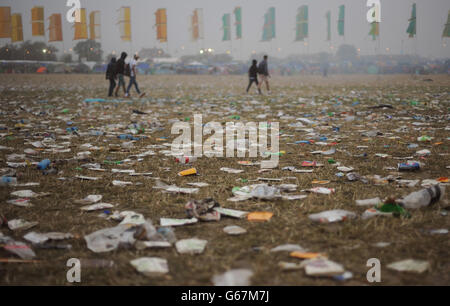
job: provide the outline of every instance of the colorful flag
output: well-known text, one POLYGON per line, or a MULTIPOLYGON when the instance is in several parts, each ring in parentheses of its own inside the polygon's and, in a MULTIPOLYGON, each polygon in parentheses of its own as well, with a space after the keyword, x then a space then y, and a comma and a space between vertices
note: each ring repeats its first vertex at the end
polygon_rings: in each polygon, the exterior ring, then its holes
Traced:
POLYGON ((446 22, 444 30, 442 36, 443 37, 450 37, 450 11, 449 9, 447 23, 446 22))
POLYGON ((74 36, 73 40, 75 40, 88 39, 87 22, 86 14, 86 10, 85 8, 81 8, 77 13, 79 14, 80 18, 80 22, 75 22, 74 25, 74 36))
POLYGON ((45 36, 44 17, 44 8, 42 7, 33 7, 31 11, 32 19, 32 36, 45 36))
POLYGON ((296 18, 296 41, 303 41, 304 39, 308 37, 308 6, 304 5, 298 9, 298 12, 296 18))
POLYGON ((326 15, 327 25, 327 39, 325 40, 330 41, 331 41, 331 13, 329 10, 326 15))
POLYGON ((412 7, 412 12, 411 17, 409 20, 409 25, 406 32, 408 33, 410 38, 413 38, 416 34, 416 4, 414 3, 412 7))
POLYGON ((22 19, 21 14, 16 13, 11 16, 11 26, 12 30, 11 35, 11 40, 12 42, 16 42, 23 41, 23 34, 22 19))
POLYGON ((52 14, 49 18, 50 21, 48 31, 49 29, 49 42, 58 41, 63 41, 62 28, 62 21, 61 14, 52 14))
POLYGON ((236 7, 234 11, 235 18, 236 34, 236 39, 241 39, 242 37, 242 8, 240 7, 236 7))
POLYGON ((371 28, 369 34, 370 35, 371 35, 373 40, 376 40, 376 37, 379 36, 379 24, 380 26, 379 22, 372 22, 371 24, 371 28))
POLYGON ((264 17, 263 35, 262 40, 263 41, 269 41, 275 38, 276 37, 275 16, 275 9, 274 7, 270 7, 264 17))
POLYGON ((118 21, 119 26, 120 36, 123 42, 124 41, 131 41, 131 8, 129 7, 121 7, 119 10, 119 23, 118 21))
POLYGON ((228 14, 224 14, 222 18, 222 22, 223 36, 222 41, 227 41, 231 40, 231 15, 227 13, 228 14))
POLYGON ((197 41, 199 39, 203 39, 203 10, 201 9, 195 9, 192 14, 191 17, 191 37, 193 41, 197 41))
POLYGON ((167 18, 166 9, 158 9, 155 14, 156 18, 156 25, 155 23, 157 30, 157 41, 158 39, 161 43, 163 42, 167 42, 167 18))
POLYGON ((344 36, 345 20, 345 5, 341 5, 339 8, 339 12, 338 27, 338 33, 340 36, 344 36))
POLYGON ((89 25, 90 39, 93 40, 99 39, 101 38, 100 23, 101 23, 100 18, 100 11, 94 11, 89 14, 89 25))
POLYGON ((10 38, 11 36, 11 8, 9 7, 0 7, 0 38, 10 38))

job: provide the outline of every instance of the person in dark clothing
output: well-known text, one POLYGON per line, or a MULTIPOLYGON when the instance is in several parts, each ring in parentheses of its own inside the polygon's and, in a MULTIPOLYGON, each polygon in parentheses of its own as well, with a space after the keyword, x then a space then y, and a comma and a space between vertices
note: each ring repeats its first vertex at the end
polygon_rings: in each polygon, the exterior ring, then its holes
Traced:
POLYGON ((115 91, 115 95, 116 97, 118 96, 118 92, 121 87, 123 88, 124 93, 126 93, 125 82, 124 78, 125 70, 125 60, 127 56, 127 54, 126 52, 122 52, 120 59, 117 62, 116 67, 116 71, 118 79, 118 84, 115 91))
POLYGON ((258 86, 259 91, 260 90, 263 83, 267 84, 266 85, 267 91, 270 93, 269 81, 268 80, 270 77, 268 68, 268 64, 267 59, 268 61, 268 56, 266 55, 264 55, 264 60, 259 63, 258 69, 258 73, 260 77, 260 82, 258 86))
MULTIPOLYGON (((252 66, 248 69, 249 83, 246 92, 248 93, 249 90, 252 84, 255 83, 257 87, 259 85, 257 75, 258 72, 257 61, 255 60, 252 61, 252 66)), ((259 88, 258 87, 258 91, 261 95, 261 92, 259 88)))
POLYGON ((113 94, 114 89, 116 85, 116 83, 115 81, 117 77, 116 70, 116 58, 114 57, 112 57, 110 62, 107 67, 106 75, 106 79, 110 81, 110 85, 108 93, 108 97, 111 97, 113 94))

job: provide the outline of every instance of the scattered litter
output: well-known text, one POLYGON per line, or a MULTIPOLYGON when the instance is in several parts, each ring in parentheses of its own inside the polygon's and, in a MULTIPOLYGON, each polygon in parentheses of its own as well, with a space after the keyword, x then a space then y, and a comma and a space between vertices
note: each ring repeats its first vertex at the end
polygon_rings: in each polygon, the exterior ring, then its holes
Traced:
POLYGON ((169 272, 169 269, 167 260, 162 258, 152 257, 143 257, 130 261, 131 264, 138 272, 142 273, 147 276, 152 276, 156 275, 165 274, 169 272))
POLYGON ((193 238, 191 239, 185 239, 177 241, 175 245, 178 252, 178 253, 183 254, 202 254, 206 246, 207 242, 206 240, 196 239, 198 238, 193 238))
POLYGON ((272 212, 252 212, 247 215, 247 219, 250 221, 268 221, 272 218, 273 214, 272 212))
POLYGON ((347 219, 351 219, 356 218, 356 214, 352 212, 344 210, 330 210, 328 211, 324 211, 320 213, 314 214, 309 215, 309 219, 316 222, 325 223, 331 223, 336 222, 343 221, 347 219))
POLYGON ((250 284, 250 280, 253 275, 252 271, 248 269, 233 269, 219 275, 215 275, 212 280, 214 286, 249 286, 250 284))
POLYGON ((228 226, 223 228, 223 231, 228 234, 231 235, 239 235, 247 233, 247 230, 239 226, 231 225, 233 226, 228 226))
POLYGON ((398 261, 387 265, 388 268, 394 270, 401 272, 407 272, 422 273, 429 269, 429 262, 427 261, 422 260, 406 259, 407 260, 398 261))

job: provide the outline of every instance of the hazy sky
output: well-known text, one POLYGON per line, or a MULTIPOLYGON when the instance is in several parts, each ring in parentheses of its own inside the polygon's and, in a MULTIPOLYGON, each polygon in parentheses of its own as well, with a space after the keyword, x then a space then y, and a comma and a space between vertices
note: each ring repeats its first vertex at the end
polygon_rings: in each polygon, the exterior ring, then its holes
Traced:
MULTIPOLYGON (((101 41, 103 49, 106 53, 123 51, 135 52, 144 47, 162 47, 174 56, 198 53, 200 48, 213 48, 217 52, 231 51, 236 58, 248 59, 253 51, 262 52, 281 57, 297 53, 313 53, 321 51, 335 51, 340 44, 347 43, 352 44, 361 49, 361 54, 387 53, 398 54, 402 53, 442 58, 450 56, 450 38, 443 40, 441 36, 450 6, 450 0, 381 0, 381 22, 379 40, 374 42, 368 34, 370 26, 366 19, 366 0, 80 0, 82 7, 87 8, 87 14, 94 10, 101 10, 101 41), (236 6, 242 6, 243 24, 243 40, 236 40, 234 25, 232 29, 232 41, 222 42, 222 14, 231 13, 236 6), (302 42, 295 42, 295 21, 297 10, 301 5, 309 5, 309 35, 307 46, 302 42), (130 6, 132 19, 132 43, 120 41, 117 10, 122 6, 130 6), (195 8, 203 8, 205 39, 199 42, 190 42, 189 17, 195 8), (167 8, 168 20, 168 44, 160 44, 156 40, 154 11, 159 8, 167 8), (271 42, 261 42, 264 15, 270 6, 276 7, 276 38, 271 42), (406 32, 413 2, 417 2, 417 38, 410 39, 406 32), (337 29, 338 7, 342 4, 346 4, 345 38, 338 36, 337 29), (332 43, 326 41, 326 23, 325 14, 331 9, 332 43)), ((72 25, 66 21, 65 16, 67 11, 66 0, 0 0, 0 6, 12 6, 12 13, 22 13, 25 40, 42 40, 43 37, 31 37, 31 8, 37 5, 45 7, 46 29, 48 28, 48 17, 54 13, 61 13, 63 18, 63 32, 64 42, 52 43, 61 50, 67 50, 75 45, 72 25)), ((0 39, 0 45, 8 43, 10 39, 0 39)))

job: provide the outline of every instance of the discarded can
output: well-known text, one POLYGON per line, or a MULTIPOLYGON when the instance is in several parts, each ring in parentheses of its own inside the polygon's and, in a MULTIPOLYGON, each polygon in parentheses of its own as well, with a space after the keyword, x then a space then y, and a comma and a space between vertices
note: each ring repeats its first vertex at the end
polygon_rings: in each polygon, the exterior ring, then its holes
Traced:
POLYGON ((407 162, 405 163, 399 163, 398 166, 398 170, 401 171, 413 171, 420 170, 420 163, 416 162, 407 162))

